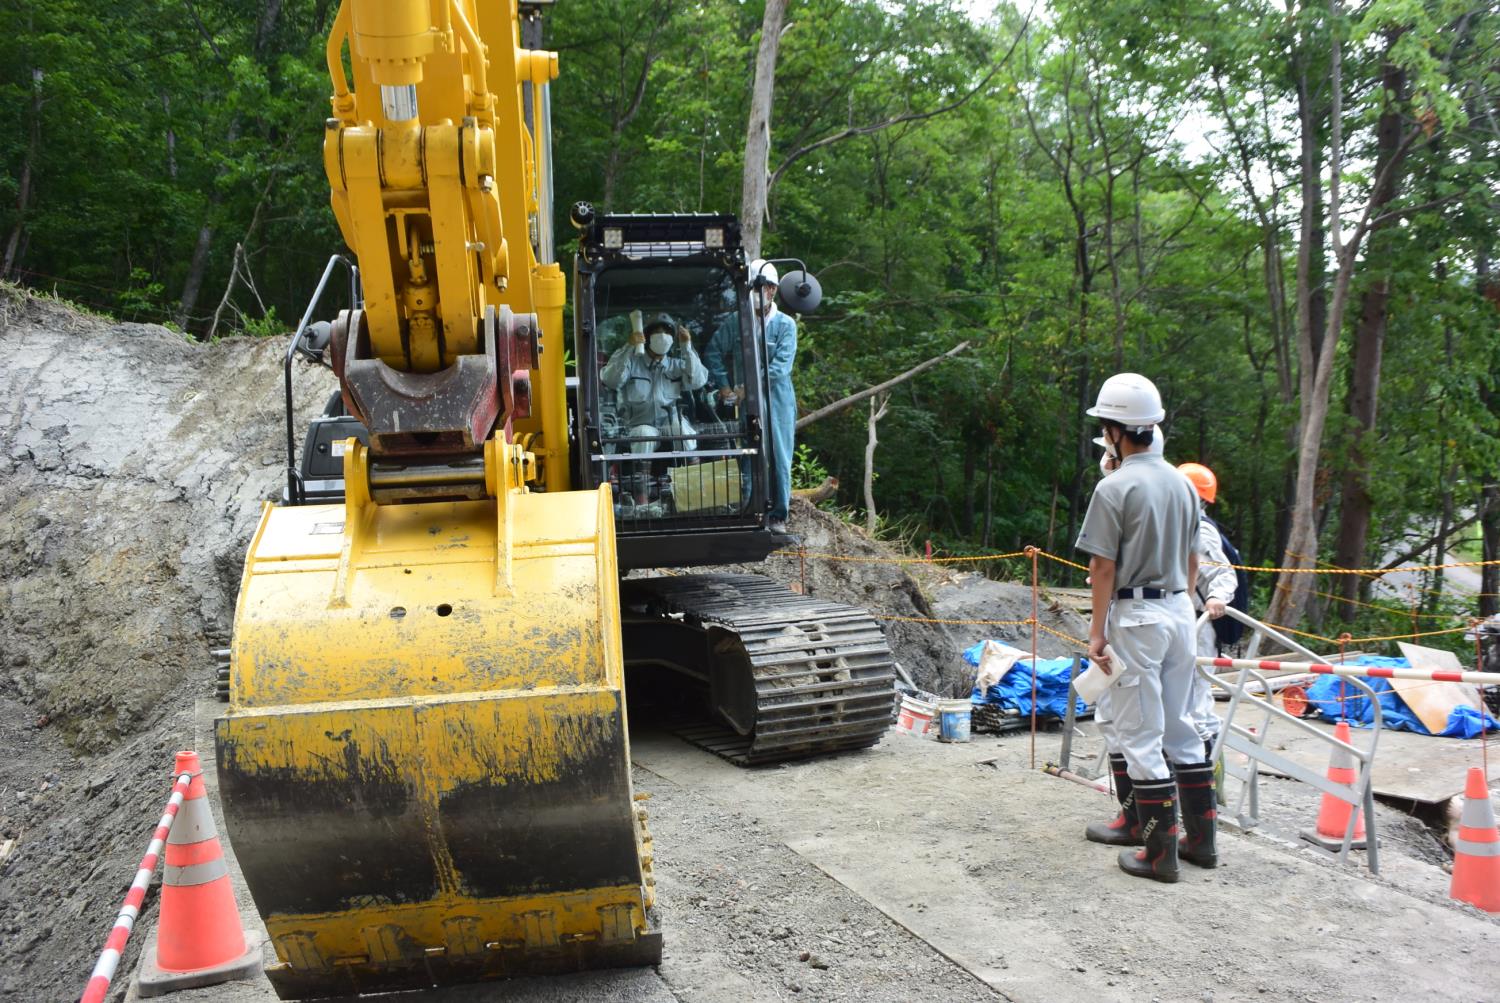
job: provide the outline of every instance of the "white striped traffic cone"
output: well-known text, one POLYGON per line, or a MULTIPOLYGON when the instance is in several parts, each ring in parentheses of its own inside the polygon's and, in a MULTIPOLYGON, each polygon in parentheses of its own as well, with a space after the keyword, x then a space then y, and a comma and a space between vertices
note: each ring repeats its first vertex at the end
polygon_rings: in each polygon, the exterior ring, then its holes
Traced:
POLYGON ((1449 896, 1456 900, 1468 902, 1487 912, 1500 914, 1500 837, 1484 771, 1476 766, 1468 771, 1464 802, 1455 847, 1455 859, 1449 896))

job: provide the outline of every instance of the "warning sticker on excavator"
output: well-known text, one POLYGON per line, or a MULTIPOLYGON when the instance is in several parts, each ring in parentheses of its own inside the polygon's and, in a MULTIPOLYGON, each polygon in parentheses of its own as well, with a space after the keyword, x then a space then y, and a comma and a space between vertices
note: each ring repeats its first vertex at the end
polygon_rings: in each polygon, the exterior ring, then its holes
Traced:
POLYGON ((333 535, 342 534, 344 529, 344 521, 325 521, 315 523, 310 531, 310 535, 333 535))
POLYGON ((346 451, 346 440, 335 440, 330 444, 331 448, 331 455, 334 457, 342 457, 346 451))

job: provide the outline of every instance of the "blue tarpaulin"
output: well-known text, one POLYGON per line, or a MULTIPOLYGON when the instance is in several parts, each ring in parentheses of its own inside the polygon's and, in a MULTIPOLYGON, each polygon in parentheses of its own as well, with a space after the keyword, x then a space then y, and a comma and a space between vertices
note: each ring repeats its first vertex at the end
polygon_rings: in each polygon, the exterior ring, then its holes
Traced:
MULTIPOLYGON (((1018 659, 1010 670, 983 693, 975 686, 971 697, 973 704, 989 704, 1017 710, 1023 716, 1031 716, 1032 667, 1030 658, 1018 659)), ((1036 681, 1038 714, 1062 718, 1066 715, 1067 698, 1074 658, 1037 659, 1036 681)), ((963 660, 977 668, 984 649, 983 640, 963 652, 963 660)), ((1089 708, 1081 698, 1077 698, 1075 712, 1085 714, 1089 708)), ((1088 659, 1079 659, 1079 673, 1088 667, 1088 659)))
MULTIPOLYGON (((1335 722, 1346 719, 1354 727, 1371 727, 1374 717, 1370 699, 1356 686, 1330 675, 1319 677, 1308 689, 1308 700, 1323 719, 1335 722), (1341 698, 1345 712, 1341 716, 1340 707, 1341 698)), ((1431 734, 1385 678, 1367 678, 1362 680, 1375 691, 1380 702, 1383 727, 1392 730, 1406 730, 1425 735, 1431 734)), ((1439 734, 1443 737, 1474 738, 1481 734, 1480 710, 1460 705, 1451 712, 1446 728, 1439 734)), ((1411 664, 1404 658, 1373 656, 1361 656, 1350 661, 1351 665, 1373 667, 1408 668, 1411 664)), ((1485 727, 1492 731, 1500 729, 1500 724, 1487 711, 1484 715, 1485 727)))

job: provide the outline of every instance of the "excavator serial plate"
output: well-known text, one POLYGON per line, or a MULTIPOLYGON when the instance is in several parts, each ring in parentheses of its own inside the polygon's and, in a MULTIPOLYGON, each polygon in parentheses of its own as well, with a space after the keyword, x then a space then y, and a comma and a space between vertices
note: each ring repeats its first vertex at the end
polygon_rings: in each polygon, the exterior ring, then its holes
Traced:
POLYGON ((712 703, 725 725, 697 723, 678 730, 679 735, 731 761, 747 766, 872 746, 888 730, 895 714, 895 660, 881 626, 867 611, 799 594, 760 575, 700 574, 628 579, 622 583, 626 663, 661 664, 706 681, 712 703))
POLYGON ((652 919, 651 844, 631 789, 610 500, 607 492, 509 493, 485 501, 267 508, 246 562, 232 647, 231 704, 216 726, 219 773, 229 836, 276 953, 268 974, 283 999, 402 989, 515 975, 658 963, 662 944, 652 919))

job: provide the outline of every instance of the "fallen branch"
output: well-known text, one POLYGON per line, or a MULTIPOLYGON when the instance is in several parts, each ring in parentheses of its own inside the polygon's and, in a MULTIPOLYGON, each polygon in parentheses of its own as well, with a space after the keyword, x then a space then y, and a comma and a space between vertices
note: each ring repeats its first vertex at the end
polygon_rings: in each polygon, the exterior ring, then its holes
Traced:
POLYGON ((969 347, 970 342, 964 341, 942 354, 929 359, 891 379, 834 402, 799 418, 794 426, 799 431, 816 421, 839 412, 878 394, 884 393, 929 369, 941 362, 962 352, 969 347))
MULTIPOLYGON (((1438 542, 1439 536, 1433 536, 1414 546, 1392 559, 1382 566, 1382 571, 1400 570, 1399 566, 1414 559, 1427 550, 1431 549, 1438 542)), ((1451 536, 1463 531, 1480 519, 1485 512, 1482 508, 1472 515, 1449 527, 1444 535, 1451 536)))
POLYGON ((822 483, 814 488, 804 489, 795 489, 792 493, 794 497, 802 498, 815 505, 836 495, 839 485, 838 478, 830 475, 824 479, 822 483))

